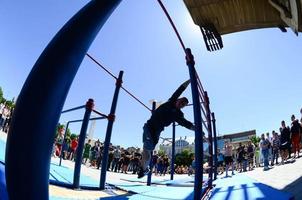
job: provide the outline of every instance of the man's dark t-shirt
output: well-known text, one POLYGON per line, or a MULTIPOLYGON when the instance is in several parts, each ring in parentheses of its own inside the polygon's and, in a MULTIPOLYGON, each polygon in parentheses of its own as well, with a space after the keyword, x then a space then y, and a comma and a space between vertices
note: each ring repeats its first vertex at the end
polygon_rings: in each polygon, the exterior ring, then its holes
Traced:
POLYGON ((174 93, 168 101, 157 108, 152 114, 151 118, 146 123, 151 133, 153 141, 157 143, 161 131, 163 131, 165 127, 169 126, 171 123, 176 121, 179 124, 189 129, 194 125, 189 121, 184 118, 184 116, 183 112, 179 109, 175 107, 175 104, 178 98, 181 94, 186 88, 184 86, 180 86, 174 93))

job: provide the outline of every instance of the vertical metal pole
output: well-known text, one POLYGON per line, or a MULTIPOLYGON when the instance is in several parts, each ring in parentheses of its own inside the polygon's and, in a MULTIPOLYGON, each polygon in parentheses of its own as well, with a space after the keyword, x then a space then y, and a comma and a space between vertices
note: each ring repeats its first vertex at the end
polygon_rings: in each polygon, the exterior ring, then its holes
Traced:
POLYGON ((175 168, 174 170, 175 156, 175 139, 176 127, 175 122, 173 122, 172 127, 172 149, 171 164, 171 175, 170 179, 173 180, 174 178, 174 172, 175 168))
POLYGON ((203 142, 202 119, 201 115, 200 102, 198 90, 196 74, 195 69, 195 64, 194 57, 191 52, 191 51, 188 47, 186 50, 186 61, 189 71, 191 83, 191 87, 193 104, 194 117, 195 131, 195 154, 196 168, 195 172, 194 191, 194 200, 200 200, 201 198, 202 189, 203 177, 203 142))
MULTIPOLYGON (((147 186, 150 186, 151 185, 151 181, 153 166, 153 161, 152 163, 153 156, 153 152, 152 150, 150 157, 151 155, 151 159, 149 165, 150 172, 148 173, 147 180, 147 186)), ((152 103, 152 112, 154 112, 156 108, 156 103, 154 100, 152 103)))
POLYGON ((214 112, 211 113, 212 117, 213 132, 214 150, 214 159, 215 163, 214 168, 214 180, 218 179, 217 178, 217 165, 218 161, 217 157, 218 155, 217 148, 218 150, 217 142, 216 127, 216 121, 214 112))
POLYGON ((82 160, 84 147, 85 141, 88 125, 92 110, 93 110, 94 106, 94 101, 93 99, 89 99, 86 104, 86 110, 84 115, 80 133, 79 137, 78 144, 76 151, 75 166, 74 171, 73 184, 73 188, 77 188, 76 189, 80 188, 80 177, 82 160))
POLYGON ((59 166, 61 166, 63 154, 63 147, 64 147, 67 134, 67 131, 69 127, 70 122, 68 121, 65 128, 64 138, 63 139, 62 146, 60 154, 60 157, 59 166))
POLYGON ((122 83, 123 71, 120 71, 119 74, 118 78, 116 81, 116 86, 115 90, 111 107, 110 113, 108 117, 108 122, 105 139, 104 144, 104 146, 101 170, 100 181, 100 189, 103 190, 105 189, 106 177, 107 168, 108 162, 108 155, 109 147, 111 139, 112 132, 114 120, 115 120, 115 113, 117 105, 118 98, 120 87, 121 89, 122 83))
POLYGON ((208 130, 209 154, 210 155, 209 160, 209 166, 210 166, 209 170, 209 174, 208 187, 210 188, 212 187, 213 175, 213 147, 212 132, 211 115, 210 108, 209 104, 210 104, 209 98, 207 93, 206 91, 204 92, 205 98, 206 112, 207 124, 208 130))
POLYGON ((25 198, 35 200, 45 200, 49 199, 49 174, 51 155, 56 127, 67 95, 74 78, 83 59, 88 49, 99 31, 121 0, 110 0, 98 1, 91 1, 65 24, 48 45, 38 59, 25 82, 18 98, 7 140, 6 153, 6 170, 5 168, 7 188, 10 200, 17 200, 25 198))

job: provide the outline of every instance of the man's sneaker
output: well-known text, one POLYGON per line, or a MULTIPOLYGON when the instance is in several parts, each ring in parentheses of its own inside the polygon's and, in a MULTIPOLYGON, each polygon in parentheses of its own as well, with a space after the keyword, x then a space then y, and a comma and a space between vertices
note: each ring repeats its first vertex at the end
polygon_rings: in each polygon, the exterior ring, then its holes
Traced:
POLYGON ((148 169, 150 168, 146 168, 144 171, 142 168, 140 168, 138 174, 138 178, 141 178, 148 174, 150 170, 148 169))

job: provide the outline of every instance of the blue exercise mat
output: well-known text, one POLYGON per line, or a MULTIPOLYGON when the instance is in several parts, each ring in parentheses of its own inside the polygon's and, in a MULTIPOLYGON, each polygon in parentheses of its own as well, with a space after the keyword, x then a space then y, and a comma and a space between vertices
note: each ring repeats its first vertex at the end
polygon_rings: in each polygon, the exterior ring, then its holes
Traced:
POLYGON ((5 156, 6 142, 0 139, 0 161, 4 162, 5 160, 5 156))
MULTIPOLYGON (((152 179, 151 184, 162 185, 180 187, 194 187, 194 182, 195 177, 193 176, 186 176, 188 177, 184 177, 173 180, 167 179, 169 178, 164 179, 160 177, 152 177, 152 179)), ((131 177, 127 178, 121 178, 120 180, 132 182, 143 183, 147 183, 147 179, 146 177, 139 179, 134 177, 131 177)), ((203 180, 204 186, 208 184, 207 183, 208 179, 206 175, 203 180)))
MULTIPOLYGON (((49 178, 51 181, 55 181, 67 184, 72 184, 73 182, 73 177, 74 173, 73 169, 68 168, 64 166, 59 166, 56 164, 51 163, 50 168, 50 174, 49 178)), ((80 186, 97 187, 99 187, 99 181, 87 176, 83 175, 81 175, 80 178, 80 186)))
POLYGON ((7 187, 6 188, 5 172, 5 167, 4 163, 0 162, 0 199, 3 200, 8 200, 7 187))

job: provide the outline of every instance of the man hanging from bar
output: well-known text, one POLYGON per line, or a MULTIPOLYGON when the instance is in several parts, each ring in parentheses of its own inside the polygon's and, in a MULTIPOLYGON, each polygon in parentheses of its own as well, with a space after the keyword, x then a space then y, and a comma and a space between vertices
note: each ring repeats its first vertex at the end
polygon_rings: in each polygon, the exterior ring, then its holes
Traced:
POLYGON ((142 177, 150 172, 148 167, 150 163, 151 158, 151 154, 159 140, 160 134, 164 129, 164 127, 169 126, 172 122, 176 122, 180 125, 192 130, 195 129, 194 125, 189 121, 184 118, 184 115, 181 109, 188 105, 188 99, 185 97, 178 98, 184 91, 190 83, 190 80, 185 81, 173 94, 168 101, 161 105, 155 110, 153 112, 151 117, 145 124, 143 128, 143 148, 142 159, 140 164, 140 168, 138 172, 138 178, 142 178, 142 177))

